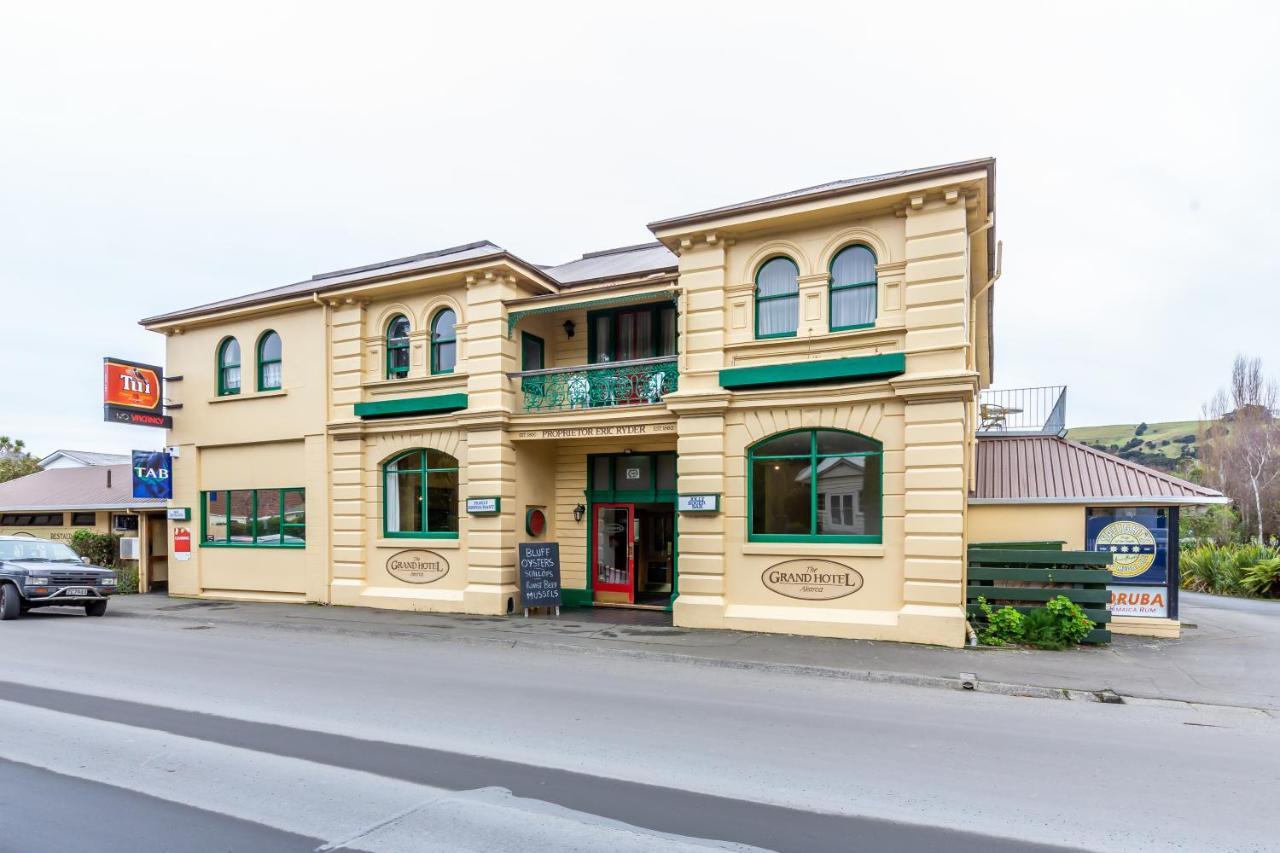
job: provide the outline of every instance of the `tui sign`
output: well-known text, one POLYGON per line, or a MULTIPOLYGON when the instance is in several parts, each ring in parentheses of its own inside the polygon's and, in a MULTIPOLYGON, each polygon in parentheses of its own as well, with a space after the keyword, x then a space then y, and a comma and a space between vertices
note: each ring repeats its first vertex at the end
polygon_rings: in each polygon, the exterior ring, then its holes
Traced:
POLYGON ((163 399, 163 368, 109 357, 104 359, 104 420, 109 422, 165 428, 172 428, 172 418, 164 414, 163 399))

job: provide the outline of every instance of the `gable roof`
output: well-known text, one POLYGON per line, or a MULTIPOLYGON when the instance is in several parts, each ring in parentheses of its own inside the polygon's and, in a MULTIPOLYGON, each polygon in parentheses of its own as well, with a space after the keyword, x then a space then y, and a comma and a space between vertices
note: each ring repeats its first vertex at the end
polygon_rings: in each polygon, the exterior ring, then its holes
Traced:
POLYGON ((84 466, 127 465, 131 463, 131 459, 128 455, 64 449, 57 449, 39 461, 39 466, 43 469, 60 457, 65 458, 84 466))
POLYGON ((647 273, 674 272, 677 268, 678 260, 676 255, 660 242, 655 242, 606 250, 585 254, 579 259, 543 269, 562 285, 578 285, 590 282, 632 276, 647 273))
POLYGON ((1200 505, 1226 503, 1230 500, 1216 491, 1057 436, 980 436, 977 441, 976 460, 976 486, 969 499, 969 504, 1035 504, 1039 503, 1200 505))
POLYGON ((44 470, 0 484, 0 511, 31 510, 146 509, 166 507, 164 501, 132 497, 131 464, 61 468, 44 470))

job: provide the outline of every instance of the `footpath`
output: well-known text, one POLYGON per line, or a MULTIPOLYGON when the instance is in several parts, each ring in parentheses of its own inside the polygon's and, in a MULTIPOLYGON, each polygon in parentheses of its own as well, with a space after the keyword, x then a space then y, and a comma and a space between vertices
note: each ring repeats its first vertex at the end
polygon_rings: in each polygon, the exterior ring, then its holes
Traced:
POLYGON ((562 611, 561 617, 493 617, 401 612, 361 608, 181 599, 152 594, 114 598, 107 618, 175 619, 201 624, 419 638, 429 641, 492 643, 584 653, 642 657, 713 666, 799 672, 830 677, 956 689, 972 688, 985 692, 1091 701, 1159 700, 1260 709, 1280 718, 1280 602, 1248 601, 1184 593, 1182 601, 1183 638, 1173 641, 1117 635, 1110 646, 1085 647, 1063 652, 978 648, 950 649, 898 643, 842 640, 734 631, 712 631, 672 627, 667 613, 599 608, 562 611))

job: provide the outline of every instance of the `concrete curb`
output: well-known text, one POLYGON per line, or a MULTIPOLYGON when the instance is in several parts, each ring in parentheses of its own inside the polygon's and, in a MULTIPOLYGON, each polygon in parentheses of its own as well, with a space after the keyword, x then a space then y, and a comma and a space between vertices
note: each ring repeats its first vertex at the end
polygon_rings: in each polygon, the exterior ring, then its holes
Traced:
MULTIPOLYGON (((597 656, 624 657, 651 662, 680 664, 881 684, 888 684, 1029 698, 1123 704, 1123 698, 1109 689, 1089 690, 988 681, 905 672, 851 669, 825 666, 703 656, 645 649, 632 649, 545 640, 534 635, 515 634, 510 636, 461 635, 422 625, 419 630, 380 626, 376 631, 378 636, 515 648, 520 646, 597 656)), ((373 631, 347 628, 340 625, 282 621, 260 622, 234 622, 224 624, 256 628, 270 628, 303 632, 320 631, 344 635, 369 635, 373 631)), ((119 616, 193 623, 189 629, 217 627, 217 623, 192 611, 178 613, 133 611, 119 616)))

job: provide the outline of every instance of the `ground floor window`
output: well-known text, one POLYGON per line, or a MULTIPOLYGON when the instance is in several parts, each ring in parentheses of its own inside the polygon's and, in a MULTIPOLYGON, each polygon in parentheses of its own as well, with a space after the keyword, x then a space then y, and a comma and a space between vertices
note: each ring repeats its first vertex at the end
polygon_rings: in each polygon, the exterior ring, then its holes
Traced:
POLYGON ((753 446, 748 453, 749 539, 762 541, 880 542, 882 537, 882 491, 883 455, 880 443, 855 433, 833 430, 804 430, 779 434, 753 446))
POLYGON ((450 455, 433 449, 409 451, 396 457, 384 465, 384 534, 393 537, 457 538, 459 489, 458 461, 450 455))
POLYGON ((92 526, 96 524, 96 513, 92 512, 78 512, 72 514, 72 526, 92 526))
POLYGON ((64 522, 64 517, 62 513, 17 513, 0 515, 0 524, 25 527, 62 526, 64 522))
POLYGON ((112 520, 112 528, 114 532, 128 533, 137 532, 139 528, 137 516, 128 514, 114 514, 112 520))
POLYGON ((267 489, 221 490, 203 492, 202 497, 203 544, 207 546, 269 547, 304 547, 306 542, 305 493, 302 488, 272 488, 267 489))

